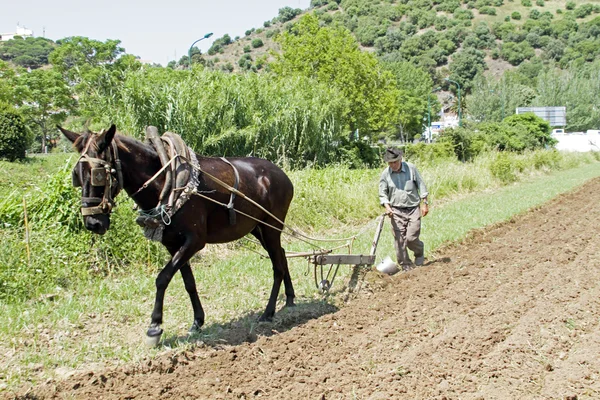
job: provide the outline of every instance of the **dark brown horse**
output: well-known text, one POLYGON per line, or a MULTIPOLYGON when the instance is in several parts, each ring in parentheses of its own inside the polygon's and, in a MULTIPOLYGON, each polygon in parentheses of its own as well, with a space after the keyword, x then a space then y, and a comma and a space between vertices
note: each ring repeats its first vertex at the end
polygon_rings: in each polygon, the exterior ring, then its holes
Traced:
MULTIPOLYGON (((162 332, 164 294, 176 271, 180 271, 193 308, 194 320, 191 330, 197 330, 204 324, 205 316, 197 291, 189 259, 208 243, 224 243, 239 239, 250 233, 258 239, 270 257, 274 273, 274 281, 266 308, 259 321, 271 321, 274 315, 277 300, 282 280, 285 286, 286 306, 294 306, 294 291, 284 251, 281 245, 281 224, 273 216, 280 221, 284 221, 293 196, 293 185, 284 172, 268 160, 251 157, 227 159, 239 172, 239 191, 262 206, 263 210, 240 196, 236 197, 234 204, 235 209, 257 220, 238 214, 235 223, 231 224, 228 211, 225 207, 198 196, 192 196, 172 217, 171 223, 164 228, 161 241, 172 257, 156 277, 156 298, 147 335, 150 343, 158 343, 162 332)), ((82 211, 86 228, 94 233, 103 234, 109 229, 113 199, 122 188, 132 197, 141 210, 150 210, 156 207, 165 181, 165 172, 160 173, 155 179, 151 179, 162 167, 159 156, 152 146, 129 137, 117 134, 114 124, 106 131, 99 134, 88 132, 81 134, 59 128, 81 155, 74 169, 74 185, 82 187, 82 211), (147 188, 141 189, 150 180, 147 188)), ((231 165, 219 158, 197 156, 200 169, 233 187, 234 181, 234 171, 231 165)), ((229 203, 230 191, 207 178, 204 172, 200 172, 198 191, 220 203, 229 203)))

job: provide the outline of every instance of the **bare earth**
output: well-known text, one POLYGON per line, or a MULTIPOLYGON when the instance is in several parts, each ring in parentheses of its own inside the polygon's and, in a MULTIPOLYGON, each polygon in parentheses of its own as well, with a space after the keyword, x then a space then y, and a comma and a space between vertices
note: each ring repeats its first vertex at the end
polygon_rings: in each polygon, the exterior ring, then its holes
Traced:
MULTIPOLYGON (((424 267, 388 278, 371 271, 367 276, 367 284, 338 311, 317 316, 301 315, 290 325, 290 318, 280 318, 272 324, 263 324, 252 334, 241 328, 224 333, 227 344, 206 344, 187 351, 173 352, 143 364, 78 374, 58 382, 50 382, 21 394, 22 398, 139 399, 248 399, 257 397, 275 399, 595 399, 600 397, 600 181, 596 179, 587 183, 576 193, 568 194, 509 222, 473 233, 466 241, 443 249, 424 267)), ((304 307, 298 307, 300 313, 311 313, 304 307)))

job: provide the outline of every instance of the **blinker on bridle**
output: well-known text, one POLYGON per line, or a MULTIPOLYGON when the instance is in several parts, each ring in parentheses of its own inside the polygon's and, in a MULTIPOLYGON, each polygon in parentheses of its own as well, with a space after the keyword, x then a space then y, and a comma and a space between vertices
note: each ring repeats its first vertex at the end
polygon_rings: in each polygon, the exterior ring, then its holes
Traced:
POLYGON ((114 206, 114 199, 123 187, 123 181, 121 163, 118 154, 117 145, 113 139, 111 146, 107 150, 107 160, 91 157, 86 154, 93 139, 91 136, 72 172, 72 182, 74 187, 81 187, 81 181, 77 173, 77 169, 83 161, 90 164, 91 168, 90 172, 91 176, 91 186, 96 187, 104 187, 102 198, 98 197, 82 197, 82 204, 81 211, 83 216, 103 214, 110 214, 114 206), (113 157, 116 169, 116 171, 112 166, 113 157))

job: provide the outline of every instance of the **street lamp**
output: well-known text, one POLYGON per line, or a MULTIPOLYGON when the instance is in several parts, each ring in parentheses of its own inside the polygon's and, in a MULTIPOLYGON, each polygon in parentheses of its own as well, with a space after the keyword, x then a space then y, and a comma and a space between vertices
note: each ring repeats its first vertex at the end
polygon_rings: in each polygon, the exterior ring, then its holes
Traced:
POLYGON ((463 126, 462 125, 462 121, 461 102, 461 91, 459 83, 455 81, 448 78, 445 78, 446 81, 453 83, 457 86, 458 102, 458 113, 459 127, 463 126))
POLYGON ((430 97, 431 93, 434 93, 442 89, 439 87, 437 88, 432 90, 432 92, 428 94, 428 138, 428 143, 431 143, 432 139, 431 126, 431 116, 430 118, 431 110, 430 97))
POLYGON ((188 56, 189 66, 191 69, 191 63, 192 65, 191 58, 191 52, 194 45, 200 41, 208 38, 214 34, 211 32, 206 34, 203 37, 193 42, 188 51, 188 56))

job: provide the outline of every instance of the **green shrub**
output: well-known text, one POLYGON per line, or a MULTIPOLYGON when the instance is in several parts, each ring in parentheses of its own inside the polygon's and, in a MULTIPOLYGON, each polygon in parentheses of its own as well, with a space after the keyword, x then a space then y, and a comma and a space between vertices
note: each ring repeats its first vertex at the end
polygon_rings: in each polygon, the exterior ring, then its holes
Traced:
POLYGON ((542 7, 546 6, 545 5, 545 4, 544 0, 536 0, 536 5, 542 7))
POLYGON ((511 183, 516 181, 517 179, 514 166, 507 154, 503 153, 498 153, 494 161, 490 165, 490 171, 494 177, 495 177, 505 184, 511 183))
POLYGON ((494 7, 486 6, 479 9, 480 14, 486 15, 490 15, 495 16, 496 14, 496 10, 494 7))
POLYGON ((449 144, 451 147, 458 160, 463 161, 468 161, 473 159, 485 147, 485 143, 481 139, 479 135, 468 129, 460 127, 461 128, 452 128, 444 130, 438 139, 439 143, 449 144))
POLYGON ((380 158, 377 149, 370 146, 367 142, 360 140, 354 141, 344 141, 342 145, 338 149, 340 159, 342 164, 351 169, 357 169, 374 167, 380 165, 380 158))
POLYGON ((560 165, 562 159, 560 154, 558 151, 554 150, 555 151, 539 152, 534 153, 534 159, 533 161, 535 169, 541 169, 545 168, 550 169, 557 169, 560 165))
POLYGON ((410 144, 407 144, 404 151, 407 159, 413 160, 418 163, 433 164, 451 159, 456 159, 456 158, 452 144, 448 142, 438 142, 430 144, 423 143, 410 144))
POLYGON ((533 147, 527 147, 530 149, 553 147, 558 141, 551 136, 551 129, 548 122, 532 113, 527 113, 523 114, 517 114, 506 117, 502 124, 515 127, 520 126, 527 131, 527 136, 533 143, 533 147))
POLYGON ((31 143, 31 136, 29 135, 23 119, 17 111, 8 106, 0 104, 0 157, 12 161, 25 158, 27 149, 31 143))
POLYGON ((531 7, 532 5, 532 4, 531 0, 521 0, 521 4, 526 7, 531 7))
POLYGON ((514 20, 519 20, 521 19, 521 15, 520 12, 516 11, 515 11, 511 14, 511 18, 514 20))
POLYGON ((253 48, 258 48, 263 46, 264 45, 262 40, 259 38, 255 38, 257 39, 253 39, 251 43, 253 48))
POLYGON ((576 3, 573 1, 567 1, 565 8, 568 10, 574 10, 576 7, 576 3))

